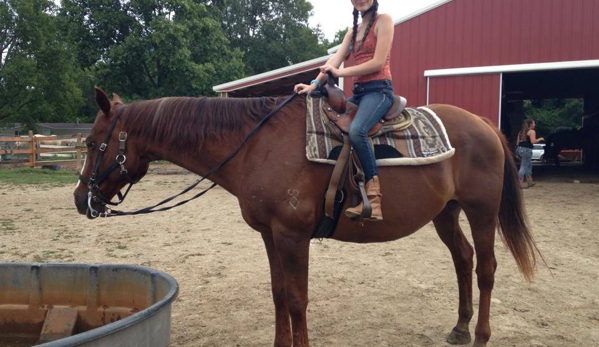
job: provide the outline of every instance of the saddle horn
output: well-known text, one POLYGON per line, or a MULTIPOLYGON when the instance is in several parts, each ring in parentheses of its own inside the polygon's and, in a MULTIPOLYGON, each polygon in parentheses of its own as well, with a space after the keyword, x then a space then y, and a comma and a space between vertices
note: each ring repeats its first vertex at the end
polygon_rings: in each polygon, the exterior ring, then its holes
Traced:
POLYGON ((336 86, 333 74, 329 70, 327 73, 328 75, 327 82, 324 86, 328 98, 328 102, 331 107, 341 114, 346 113, 346 98, 344 93, 341 89, 336 86))

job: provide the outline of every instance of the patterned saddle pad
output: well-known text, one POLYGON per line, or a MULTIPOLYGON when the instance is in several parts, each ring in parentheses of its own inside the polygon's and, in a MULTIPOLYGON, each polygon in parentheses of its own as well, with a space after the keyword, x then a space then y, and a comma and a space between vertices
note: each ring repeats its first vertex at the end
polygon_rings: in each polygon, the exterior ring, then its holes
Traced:
MULTIPOLYGON (((455 152, 449 141, 445 128, 441 121, 432 110, 424 107, 406 109, 411 115, 413 120, 412 125, 404 129, 386 133, 371 139, 374 145, 378 166, 415 165, 423 165, 438 162, 451 157, 455 152)), ((306 153, 308 160, 321 163, 334 164, 342 146, 342 142, 333 136, 329 127, 335 127, 328 120, 326 116, 321 114, 323 98, 314 98, 307 96, 307 113, 306 120, 307 124, 306 153)))

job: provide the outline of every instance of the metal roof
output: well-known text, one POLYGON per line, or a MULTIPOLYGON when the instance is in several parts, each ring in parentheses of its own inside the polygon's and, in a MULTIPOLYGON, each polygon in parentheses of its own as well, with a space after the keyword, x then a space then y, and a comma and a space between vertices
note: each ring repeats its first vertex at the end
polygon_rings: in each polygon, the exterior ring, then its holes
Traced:
POLYGON ((279 78, 292 76, 303 72, 310 71, 327 61, 332 55, 328 55, 307 61, 263 73, 237 80, 218 85, 213 87, 214 92, 231 92, 242 88, 246 88, 255 85, 260 84, 279 78))

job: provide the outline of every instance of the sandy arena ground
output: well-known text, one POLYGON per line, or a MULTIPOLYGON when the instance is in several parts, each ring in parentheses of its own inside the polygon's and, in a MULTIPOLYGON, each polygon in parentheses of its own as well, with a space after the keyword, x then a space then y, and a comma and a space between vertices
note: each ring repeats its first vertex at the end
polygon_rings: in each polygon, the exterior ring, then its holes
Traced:
MULTIPOLYGON (((71 196, 74 186, 51 188, 9 186, 0 184, 1 215, 0 220, 0 253, 4 262, 67 262, 136 264, 155 268, 173 275, 180 284, 180 294, 173 306, 172 346, 207 346, 260 347, 273 345, 274 321, 268 264, 260 236, 246 225, 240 215, 236 199, 218 187, 200 199, 170 211, 142 216, 122 217, 90 221, 76 213, 71 196)), ((412 236, 392 243, 359 245, 327 240, 313 240, 311 248, 309 330, 312 346, 446 346, 445 338, 457 320, 457 286, 450 254, 435 234, 431 223, 412 236)), ((599 175, 583 175, 578 171, 557 174, 556 169, 534 167, 538 185, 524 191, 528 215, 539 246, 550 269, 539 265, 535 283, 525 284, 511 255, 498 239, 496 250, 498 264, 491 316, 492 337, 489 346, 599 346, 599 175)), ((196 176, 173 167, 157 166, 131 192, 123 208, 127 210, 148 206, 176 193, 197 180, 196 176)), ((470 328, 473 333, 476 320, 478 291, 475 286, 475 316, 470 328)), ((469 234, 465 221, 462 228, 469 234)))

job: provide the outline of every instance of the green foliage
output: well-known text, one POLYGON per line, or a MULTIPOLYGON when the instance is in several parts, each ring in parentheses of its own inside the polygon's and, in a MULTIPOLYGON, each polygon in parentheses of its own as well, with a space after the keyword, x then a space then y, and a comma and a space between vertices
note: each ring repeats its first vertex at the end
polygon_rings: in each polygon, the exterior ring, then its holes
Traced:
POLYGON ((19 122, 25 123, 26 128, 33 129, 34 124, 41 122, 72 121, 76 118, 80 107, 83 102, 81 92, 74 81, 78 72, 74 65, 72 52, 66 49, 59 32, 56 17, 52 14, 56 7, 52 1, 44 0, 8 0, 0 4, 0 26, 4 35, 0 35, 0 47, 2 47, 3 58, 0 62, 0 123, 19 122))
POLYGON ((34 125, 41 122, 93 121, 97 112, 93 86, 99 86, 109 93, 116 92, 126 101, 178 95, 185 96, 213 96, 212 86, 250 75, 293 64, 324 55, 330 44, 324 40, 320 28, 309 28, 308 22, 313 6, 306 0, 259 1, 255 0, 60 0, 60 6, 57 0, 3 0, 0 4, 0 45, 3 53, 0 62, 0 123, 21 122, 24 130, 35 130, 34 125))
POLYGON ((534 119, 536 123, 537 136, 546 136, 557 131, 561 128, 568 128, 579 129, 582 125, 583 103, 583 99, 547 99, 543 100, 524 100, 524 111, 525 119, 534 119))
MULTIPOLYGON (((121 44, 131 33, 132 26, 137 22, 131 11, 132 2, 119 0, 62 0, 62 5, 57 16, 61 19, 61 29, 67 38, 71 48, 76 52, 77 60, 80 67, 84 69, 93 67, 105 58, 107 53, 112 46, 121 44)), ((137 3, 146 3, 155 1, 133 1, 137 3)))
POLYGON ((322 56, 326 54, 326 46, 320 43, 323 36, 319 29, 312 29, 307 25, 313 7, 307 0, 282 0, 278 1, 250 0, 222 0, 220 1, 206 1, 217 7, 222 20, 222 26, 223 30, 231 42, 231 46, 238 49, 244 53, 245 71, 247 75, 252 75, 322 56))
POLYGON ((326 46, 329 48, 331 48, 341 44, 343 41, 343 40, 349 29, 350 28, 345 28, 345 29, 337 31, 334 38, 332 42, 325 41, 326 46))
POLYGON ((108 28, 93 45, 87 44, 78 46, 79 51, 89 47, 92 54, 79 53, 80 62, 84 63, 95 59, 95 74, 100 86, 117 93, 129 100, 179 95, 195 96, 204 95, 213 95, 212 86, 227 81, 237 79, 243 76, 243 65, 240 52, 228 49, 229 42, 220 28, 220 22, 210 14, 205 5, 188 0, 140 1, 131 2, 119 1, 109 1, 113 6, 74 6, 84 2, 80 0, 67 0, 72 3, 63 10, 63 16, 69 18, 68 28, 74 42, 88 42, 84 37, 76 38, 81 32, 85 35, 98 29, 96 23, 112 22, 112 29, 108 28))

